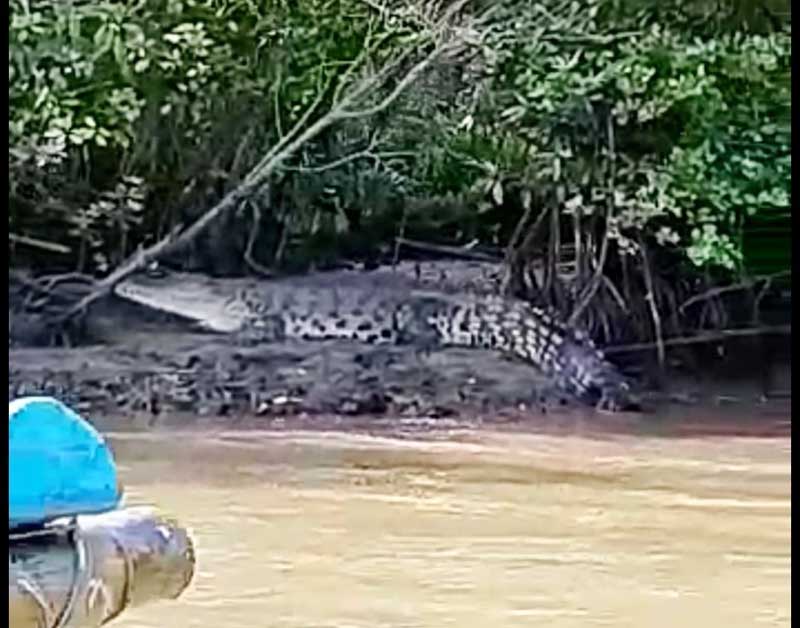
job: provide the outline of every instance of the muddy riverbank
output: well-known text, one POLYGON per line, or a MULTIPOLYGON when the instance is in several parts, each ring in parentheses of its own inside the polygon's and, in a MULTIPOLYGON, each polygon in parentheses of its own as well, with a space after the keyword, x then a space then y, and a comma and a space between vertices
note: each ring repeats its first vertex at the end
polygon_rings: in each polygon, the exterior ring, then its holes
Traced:
MULTIPOLYGON (((111 297, 95 305, 86 318, 80 346, 67 347, 40 346, 46 333, 37 329, 36 315, 17 311, 12 318, 9 333, 9 399, 29 394, 49 394, 96 416, 133 417, 155 425, 168 417, 191 417, 194 421, 219 418, 235 421, 299 425, 331 422, 378 422, 385 416, 395 421, 470 420, 516 421, 544 416, 585 414, 588 410, 551 395, 541 399, 551 386, 532 366, 484 350, 448 349, 421 356, 412 346, 371 347, 350 342, 310 342, 292 341, 249 347, 234 345, 227 336, 199 333, 192 323, 111 297)), ((670 369, 655 389, 644 375, 644 356, 628 356, 622 367, 638 382, 647 415, 680 417, 687 406, 705 406, 716 416, 721 412, 754 416, 784 411, 790 402, 790 337, 782 338, 770 369, 774 372, 766 391, 762 363, 754 363, 751 340, 728 344, 724 358, 699 346, 688 361, 686 349, 670 353, 670 369)), ((484 292, 496 292, 501 278, 494 266, 480 263, 448 264, 444 266, 401 266, 400 271, 424 285, 484 292)))
MULTIPOLYGON (((488 417, 495 423, 543 422, 554 426, 554 416, 592 417, 592 421, 603 421, 593 410, 552 400, 542 405, 539 393, 548 385, 532 367, 482 351, 449 349, 421 358, 408 348, 392 347, 378 350, 347 343, 284 343, 248 348, 231 346, 227 338, 179 332, 129 331, 125 342, 73 348, 20 348, 10 350, 9 398, 32 394, 50 394, 93 416, 113 416, 142 425, 225 421, 277 427, 378 427, 384 419, 413 428, 427 421, 479 422, 488 417)), ((630 421, 643 421, 655 426, 664 419, 679 420, 683 414, 704 412, 737 422, 790 416, 790 367, 782 364, 772 397, 762 400, 758 377, 698 376, 677 371, 666 379, 668 389, 643 392, 646 414, 612 419, 612 426, 630 421)))

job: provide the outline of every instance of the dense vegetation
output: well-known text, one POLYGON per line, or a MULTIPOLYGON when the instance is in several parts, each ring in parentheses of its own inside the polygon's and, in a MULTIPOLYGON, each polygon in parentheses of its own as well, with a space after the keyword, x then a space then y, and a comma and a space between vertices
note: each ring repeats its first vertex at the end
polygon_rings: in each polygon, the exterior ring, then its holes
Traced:
MULTIPOLYGON (((264 0, 143 0, 136 3, 11 0, 9 33, 10 161, 9 226, 12 263, 95 274, 107 273, 134 252, 186 227, 215 206, 220 209, 180 254, 183 264, 216 272, 253 272, 323 266, 343 258, 376 261, 397 255, 397 241, 415 240, 504 256, 510 264, 509 289, 550 303, 611 333, 610 320, 624 319, 648 335, 678 332, 680 302, 719 283, 752 285, 753 276, 789 271, 791 37, 788 2, 761 0, 605 0, 524 2, 519 0, 425 3, 361 0, 264 0)), ((705 301, 694 321, 703 327, 720 314, 705 301)))

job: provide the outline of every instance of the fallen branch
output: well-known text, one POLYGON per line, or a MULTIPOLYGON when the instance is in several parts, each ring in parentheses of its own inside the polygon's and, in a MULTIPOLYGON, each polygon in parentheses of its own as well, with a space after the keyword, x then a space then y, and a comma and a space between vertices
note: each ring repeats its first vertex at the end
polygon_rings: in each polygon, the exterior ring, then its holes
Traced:
MULTIPOLYGON (((766 326, 722 330, 685 337, 679 337, 662 340, 661 344, 665 347, 709 343, 737 337, 759 336, 772 334, 777 335, 791 335, 791 324, 766 326)), ((604 351, 605 355, 649 350, 655 347, 657 343, 652 342, 605 347, 604 351)))
POLYGON ((8 236, 10 242, 17 244, 25 245, 60 254, 70 254, 72 249, 64 245, 13 233, 9 233, 8 236))
POLYGON ((94 289, 63 314, 55 319, 57 324, 63 324, 76 315, 84 311, 87 307, 100 298, 111 291, 116 284, 123 280, 129 275, 143 268, 169 250, 174 250, 175 246, 179 239, 174 237, 177 228, 166 237, 148 249, 140 249, 119 266, 116 270, 95 285, 94 289))

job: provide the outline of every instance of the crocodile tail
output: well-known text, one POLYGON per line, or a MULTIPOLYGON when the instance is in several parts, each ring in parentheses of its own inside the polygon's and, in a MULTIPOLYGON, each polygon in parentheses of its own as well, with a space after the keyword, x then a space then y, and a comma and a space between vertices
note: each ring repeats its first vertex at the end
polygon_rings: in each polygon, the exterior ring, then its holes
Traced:
POLYGON ((614 410, 633 407, 629 397, 630 385, 614 365, 608 362, 586 334, 570 328, 550 312, 527 304, 498 297, 471 298, 466 300, 423 295, 419 293, 402 308, 398 321, 401 339, 428 345, 433 340, 442 345, 489 348, 520 357, 540 370, 566 394, 588 404, 614 410))
POLYGON ((630 396, 630 384, 625 376, 611 363, 582 330, 570 328, 554 315, 548 311, 522 303, 512 303, 507 306, 520 312, 513 317, 521 319, 523 331, 519 342, 514 343, 514 353, 538 366, 546 375, 550 376, 561 390, 587 404, 611 410, 619 410, 633 406, 630 396))
POLYGON ((610 410, 634 409, 637 405, 632 401, 630 384, 627 379, 616 367, 605 359, 603 353, 590 344, 576 342, 568 337, 561 345, 553 367, 555 380, 561 389, 591 405, 610 410))
POLYGON ((495 297, 475 303, 471 311, 453 319, 453 326, 472 330, 470 344, 494 348, 517 356, 538 368, 568 395, 588 404, 612 410, 632 407, 629 382, 615 366, 606 360, 602 352, 597 349, 587 334, 569 327, 551 312, 528 304, 495 297))

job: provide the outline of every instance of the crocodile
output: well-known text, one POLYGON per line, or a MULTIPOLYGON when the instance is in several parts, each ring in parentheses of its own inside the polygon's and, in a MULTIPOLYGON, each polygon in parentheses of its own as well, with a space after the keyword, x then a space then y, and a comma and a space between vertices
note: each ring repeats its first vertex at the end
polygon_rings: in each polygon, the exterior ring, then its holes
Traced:
POLYGON ((600 409, 618 411, 635 407, 630 394, 630 383, 583 331, 568 327, 553 313, 518 300, 501 297, 423 288, 388 271, 329 271, 298 277, 261 281, 213 279, 191 273, 171 273, 158 277, 142 273, 118 283, 113 292, 120 298, 189 319, 207 331, 233 335, 242 342, 275 342, 287 339, 318 340, 345 339, 368 344, 411 344, 424 353, 439 347, 485 348, 519 358, 539 369, 559 392, 600 409))

